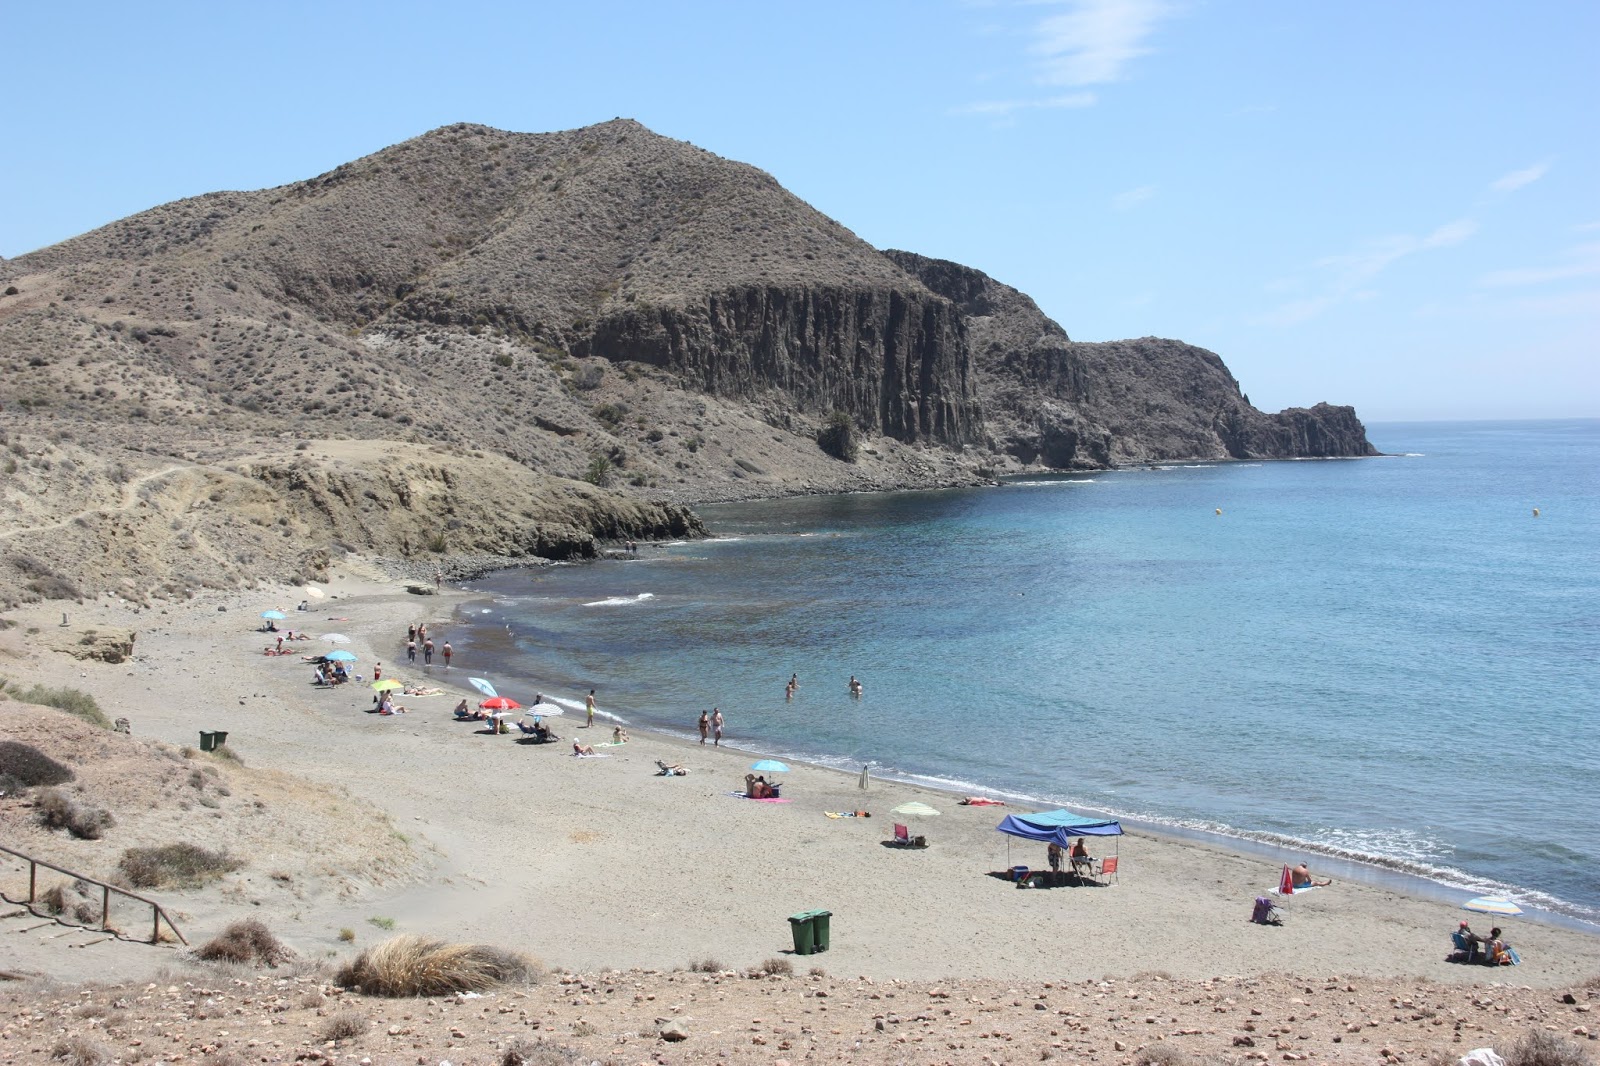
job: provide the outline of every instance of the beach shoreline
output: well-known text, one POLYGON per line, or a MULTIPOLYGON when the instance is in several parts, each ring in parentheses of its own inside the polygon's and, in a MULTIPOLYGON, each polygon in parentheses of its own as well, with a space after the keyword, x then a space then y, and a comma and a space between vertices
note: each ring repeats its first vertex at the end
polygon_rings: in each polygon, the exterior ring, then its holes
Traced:
MULTIPOLYGON (((1248 924, 1252 899, 1276 885, 1280 863, 1210 841, 1189 841, 1134 827, 1113 845, 1123 864, 1116 884, 1019 892, 993 874, 1018 862, 1043 867, 1043 845, 1009 845, 993 828, 1009 808, 961 807, 936 788, 878 779, 863 793, 853 773, 799 763, 785 776, 783 805, 733 799, 756 752, 630 728, 631 740, 596 760, 571 758, 570 743, 609 741, 609 728, 582 729, 581 713, 553 719, 562 743, 533 748, 449 719, 455 701, 478 698, 465 679, 487 671, 469 660, 423 672, 389 657, 418 619, 446 640, 466 591, 416 597, 372 564, 351 559, 315 599, 298 586, 210 594, 147 608, 107 599, 71 609, 69 631, 118 625, 140 630, 132 661, 114 666, 46 651, 42 636, 60 614, 54 604, 14 611, 13 643, 35 650, 3 671, 20 679, 82 688, 96 695, 110 717, 129 716, 136 734, 191 745, 197 730, 226 728, 246 763, 336 785, 388 818, 417 848, 416 875, 402 884, 311 904, 263 899, 253 911, 296 949, 312 955, 351 950, 337 935, 382 915, 397 929, 518 946, 569 970, 681 968, 708 951, 732 966, 747 966, 789 948, 788 914, 824 906, 836 914, 829 966, 884 980, 1023 977, 1064 980, 1159 971, 1184 979, 1273 972, 1403 974, 1451 984, 1506 980, 1547 987, 1600 975, 1600 936, 1517 919, 1513 936, 1525 964, 1504 974, 1444 962, 1450 932, 1465 914, 1451 903, 1352 879, 1285 901, 1291 920, 1279 929, 1248 924), (301 661, 261 656, 258 612, 283 607, 291 627, 347 634, 363 668, 381 659, 386 677, 422 678, 449 690, 389 719, 371 714, 368 687, 314 690, 301 661), (922 852, 889 847, 892 805, 920 798, 943 813, 911 827, 933 843, 922 852), (690 766, 688 777, 660 778, 656 759, 690 766), (824 814, 870 810, 872 818, 824 818, 824 814)), ((214 925, 226 908, 205 911, 214 925)))

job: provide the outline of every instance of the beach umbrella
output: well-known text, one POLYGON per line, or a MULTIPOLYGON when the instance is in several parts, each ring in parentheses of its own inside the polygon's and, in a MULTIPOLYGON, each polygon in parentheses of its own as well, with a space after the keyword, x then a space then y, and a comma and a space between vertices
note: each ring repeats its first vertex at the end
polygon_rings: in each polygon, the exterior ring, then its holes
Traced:
POLYGON ((1513 916, 1523 913, 1520 907, 1507 899, 1495 897, 1479 897, 1468 901, 1463 905, 1463 909, 1494 915, 1513 916))
POLYGON ((790 767, 783 763, 775 760, 761 760, 751 765, 752 770, 765 773, 770 773, 789 772, 790 767))
POLYGON ((340 649, 327 653, 324 657, 326 660, 339 662, 355 662, 358 658, 354 653, 340 649))
POLYGON ((558 705, 550 704, 536 704, 535 706, 524 711, 524 717, 555 717, 564 715, 564 708, 558 705))
POLYGON ((383 679, 371 684, 371 688, 377 691, 389 691, 404 688, 404 683, 398 680, 392 679, 383 679))
POLYGON ((323 635, 322 639, 326 642, 338 644, 350 643, 352 639, 345 635, 337 633, 323 635))
POLYGON ((926 804, 916 801, 911 801, 893 808, 891 813, 896 815, 917 817, 936 816, 940 815, 939 811, 926 804))
POLYGON ((260 618, 271 620, 284 620, 287 616, 284 612, 276 610, 269 610, 261 612, 260 618))
POLYGON ((496 696, 483 701, 478 705, 481 709, 501 711, 516 709, 521 709, 522 705, 516 701, 506 697, 496 696))
POLYGON ((477 677, 469 677, 468 680, 470 684, 484 695, 491 698, 498 696, 496 689, 488 680, 477 677))

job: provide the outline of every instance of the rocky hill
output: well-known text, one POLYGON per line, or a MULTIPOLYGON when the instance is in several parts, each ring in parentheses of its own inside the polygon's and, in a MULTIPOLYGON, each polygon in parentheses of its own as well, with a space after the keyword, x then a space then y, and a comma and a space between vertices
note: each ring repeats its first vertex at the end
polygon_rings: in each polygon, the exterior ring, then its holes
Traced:
MULTIPOLYGON (((2 462, 40 474, 31 487, 5 486, 23 519, 0 524, 0 589, 30 589, 41 581, 26 572, 58 529, 107 545, 83 524, 128 502, 111 486, 89 505, 49 489, 23 508, 20 494, 54 484, 49 450, 70 439, 80 479, 115 482, 117 470, 203 462, 196 485, 227 471, 267 493, 297 521, 302 500, 286 493, 326 441, 367 439, 413 450, 372 449, 356 478, 382 483, 434 454, 505 457, 492 475, 519 500, 586 501, 560 522, 561 501, 532 511, 582 537, 669 535, 688 519, 631 503, 967 483, 1028 464, 1071 469, 1150 459, 1370 454, 1361 426, 1347 407, 1263 414, 1251 407, 1217 356, 1170 340, 1075 344, 1025 296, 965 267, 875 249, 787 192, 769 175, 620 119, 571 132, 522 135, 466 124, 439 129, 300 183, 254 192, 221 192, 161 206, 0 265, 0 424, 13 454, 2 462), (818 431, 841 411, 866 444, 854 463, 819 449, 818 431), (586 496, 575 481, 610 490, 586 496)), ((437 516, 384 505, 380 520, 357 521, 346 500, 325 522, 350 534, 352 549, 411 552, 438 540, 437 516)), ((277 549, 229 548, 219 573, 245 573, 270 556, 275 575, 317 563, 314 554, 290 561, 277 549)), ((491 533, 453 550, 538 550, 539 535, 491 533)), ((154 569, 182 570, 180 554, 154 569)))

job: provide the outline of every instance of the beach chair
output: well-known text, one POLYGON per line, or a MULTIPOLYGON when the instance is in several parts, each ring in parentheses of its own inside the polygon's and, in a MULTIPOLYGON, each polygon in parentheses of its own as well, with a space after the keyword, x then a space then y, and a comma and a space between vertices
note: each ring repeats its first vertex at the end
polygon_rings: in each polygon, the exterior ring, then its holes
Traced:
POLYGON ((896 844, 903 846, 910 846, 911 841, 908 826, 896 823, 893 827, 894 840, 896 844))
POLYGON ((516 724, 520 733, 526 736, 537 736, 537 731, 530 724, 519 721, 516 724))
POLYGON ((1102 859, 1098 870, 1092 875, 1103 881, 1109 876, 1116 882, 1118 871, 1118 857, 1114 856, 1102 859))

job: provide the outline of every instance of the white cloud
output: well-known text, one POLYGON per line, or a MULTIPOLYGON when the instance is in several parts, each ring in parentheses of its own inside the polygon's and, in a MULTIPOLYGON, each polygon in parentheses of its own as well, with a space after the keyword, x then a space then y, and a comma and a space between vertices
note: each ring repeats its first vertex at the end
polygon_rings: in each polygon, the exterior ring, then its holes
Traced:
POLYGON ((1133 60, 1150 52, 1145 42, 1159 22, 1171 14, 1171 8, 1160 0, 1071 0, 1069 10, 1043 18, 1035 28, 1036 40, 1029 50, 1040 58, 1040 80, 1045 84, 1079 86, 1102 84, 1121 80, 1125 67, 1133 60))
POLYGON ((1153 185, 1146 185, 1118 193, 1112 200, 1112 205, 1115 210, 1122 211, 1128 210, 1151 199, 1155 194, 1157 188, 1153 185))
POLYGON ((1091 107, 1096 101, 1095 93, 1081 92, 1059 96, 1036 99, 1024 99, 981 101, 969 104, 953 109, 952 113, 1003 117, 1027 110, 1078 108, 1091 107))
MULTIPOLYGON (((1033 58, 1028 78, 1036 85, 1077 89, 1122 80, 1131 61, 1152 51, 1146 41, 1160 23, 1174 12, 1174 6, 1163 0, 1023 0, 1026 5, 1045 4, 1057 11, 1037 20, 1027 31, 1031 41, 1026 50, 1033 58)), ((1098 101, 1094 92, 1080 91, 1065 95, 1043 96, 1025 95, 1010 99, 980 101, 952 109, 951 113, 1006 118, 1025 111, 1090 107, 1098 101)))
POLYGON ((1441 225, 1424 236, 1396 235, 1369 241, 1354 251, 1317 260, 1312 264, 1319 272, 1321 293, 1289 301, 1253 319, 1256 324, 1275 325, 1294 325, 1310 320, 1344 302, 1372 300, 1378 293, 1369 286, 1374 279, 1398 261, 1421 252, 1458 245, 1472 237, 1478 231, 1478 225, 1473 219, 1463 218, 1441 225))
POLYGON ((1530 286, 1600 275, 1600 243, 1585 243, 1567 250, 1565 262, 1545 267, 1521 268, 1491 272, 1479 279, 1479 284, 1486 287, 1530 286))
POLYGON ((1547 162, 1541 162, 1528 167, 1508 173, 1491 183, 1490 187, 1493 191, 1503 193, 1513 192, 1537 181, 1547 173, 1551 164, 1547 162))

